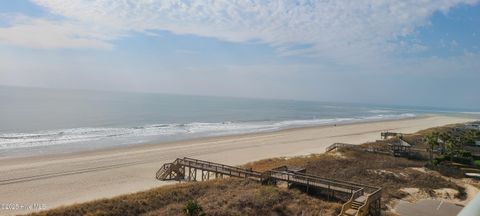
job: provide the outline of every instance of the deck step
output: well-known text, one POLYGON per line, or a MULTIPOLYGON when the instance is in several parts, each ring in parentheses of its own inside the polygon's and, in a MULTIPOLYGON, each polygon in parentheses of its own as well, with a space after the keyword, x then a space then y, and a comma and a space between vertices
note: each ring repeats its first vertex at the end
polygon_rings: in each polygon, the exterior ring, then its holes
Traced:
POLYGON ((346 216, 355 216, 357 212, 358 211, 353 209, 349 209, 345 211, 343 215, 346 216))
POLYGON ((362 195, 364 196, 361 196, 355 199, 354 202, 358 202, 363 203, 366 201, 367 197, 368 196, 362 195))
POLYGON ((351 208, 357 210, 362 206, 364 205, 364 203, 360 203, 360 202, 353 201, 351 205, 351 208))

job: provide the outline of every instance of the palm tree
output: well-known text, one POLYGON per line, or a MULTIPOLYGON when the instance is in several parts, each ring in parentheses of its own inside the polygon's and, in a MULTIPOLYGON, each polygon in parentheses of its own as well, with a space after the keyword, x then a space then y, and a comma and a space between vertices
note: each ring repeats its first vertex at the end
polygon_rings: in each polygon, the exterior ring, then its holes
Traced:
POLYGON ((452 136, 448 133, 445 132, 438 134, 438 139, 439 137, 442 142, 438 144, 441 145, 441 154, 445 154, 446 147, 446 143, 448 142, 450 142, 448 141, 452 139, 452 136))
POLYGON ((456 155, 457 150, 456 141, 452 139, 448 139, 450 140, 445 141, 445 151, 446 149, 445 154, 447 155, 451 158, 456 155))
POLYGON ((438 138, 439 140, 439 134, 437 132, 433 132, 425 137, 425 141, 428 146, 429 146, 429 150, 430 160, 433 165, 433 152, 435 147, 439 145, 438 138))
POLYGON ((475 144, 475 143, 477 136, 476 131, 472 130, 468 130, 465 134, 464 137, 465 144, 464 142, 464 144, 468 145, 475 144))

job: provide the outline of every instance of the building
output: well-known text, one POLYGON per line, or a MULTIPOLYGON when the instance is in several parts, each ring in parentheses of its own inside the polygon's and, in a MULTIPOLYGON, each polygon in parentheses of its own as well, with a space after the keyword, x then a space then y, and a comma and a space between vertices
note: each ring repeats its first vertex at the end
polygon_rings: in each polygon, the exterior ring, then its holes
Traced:
POLYGON ((389 144, 391 151, 392 151, 394 156, 407 156, 410 154, 412 145, 411 145, 402 139, 398 139, 400 140, 391 144, 389 144))
POLYGON ((480 130, 480 122, 478 121, 476 122, 474 122, 465 124, 466 128, 469 129, 473 129, 480 130))

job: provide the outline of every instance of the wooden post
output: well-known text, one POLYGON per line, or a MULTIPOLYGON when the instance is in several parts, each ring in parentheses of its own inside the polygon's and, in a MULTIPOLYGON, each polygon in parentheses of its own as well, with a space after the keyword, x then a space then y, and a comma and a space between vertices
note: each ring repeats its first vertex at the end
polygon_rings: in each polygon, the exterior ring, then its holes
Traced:
POLYGON ((183 177, 179 178, 179 183, 181 179, 181 178, 185 180, 186 175, 185 177, 185 175, 186 171, 185 173, 186 167, 185 166, 181 166, 180 171, 181 169, 182 176, 183 177))
POLYGON ((378 198, 377 214, 379 216, 380 216, 381 212, 381 197, 378 198))
POLYGON ((190 173, 191 179, 192 181, 196 181, 196 178, 197 172, 196 168, 192 167, 194 168, 191 168, 191 172, 190 173))
POLYGON ((194 168, 194 180, 197 181, 197 168, 194 168))
POLYGON ((307 188, 306 191, 308 195, 309 192, 309 182, 307 178, 307 188))
POLYGON ((188 176, 188 181, 191 181, 192 179, 192 175, 190 174, 192 174, 191 170, 191 166, 188 166, 188 170, 189 176, 188 174, 189 178, 188 176))
POLYGON ((332 192, 330 188, 330 184, 328 184, 327 197, 327 198, 329 202, 331 198, 331 194, 332 192))

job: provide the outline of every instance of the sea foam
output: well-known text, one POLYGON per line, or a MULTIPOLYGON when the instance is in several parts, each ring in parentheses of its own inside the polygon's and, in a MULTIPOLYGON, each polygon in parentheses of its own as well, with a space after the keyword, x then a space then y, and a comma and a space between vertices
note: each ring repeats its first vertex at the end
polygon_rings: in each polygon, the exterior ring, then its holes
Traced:
POLYGON ((240 134, 249 133, 273 131, 284 129, 312 126, 339 124, 395 119, 399 119, 415 117, 417 115, 410 113, 402 114, 383 114, 351 118, 310 119, 277 121, 232 122, 194 122, 183 124, 156 124, 139 126, 124 128, 75 128, 40 131, 33 133, 8 133, 0 134, 0 150, 14 149, 57 145, 78 144, 89 142, 101 141, 105 142, 126 143, 125 140, 129 140, 130 143, 137 143, 133 140, 158 141, 175 138, 176 139, 240 134))

